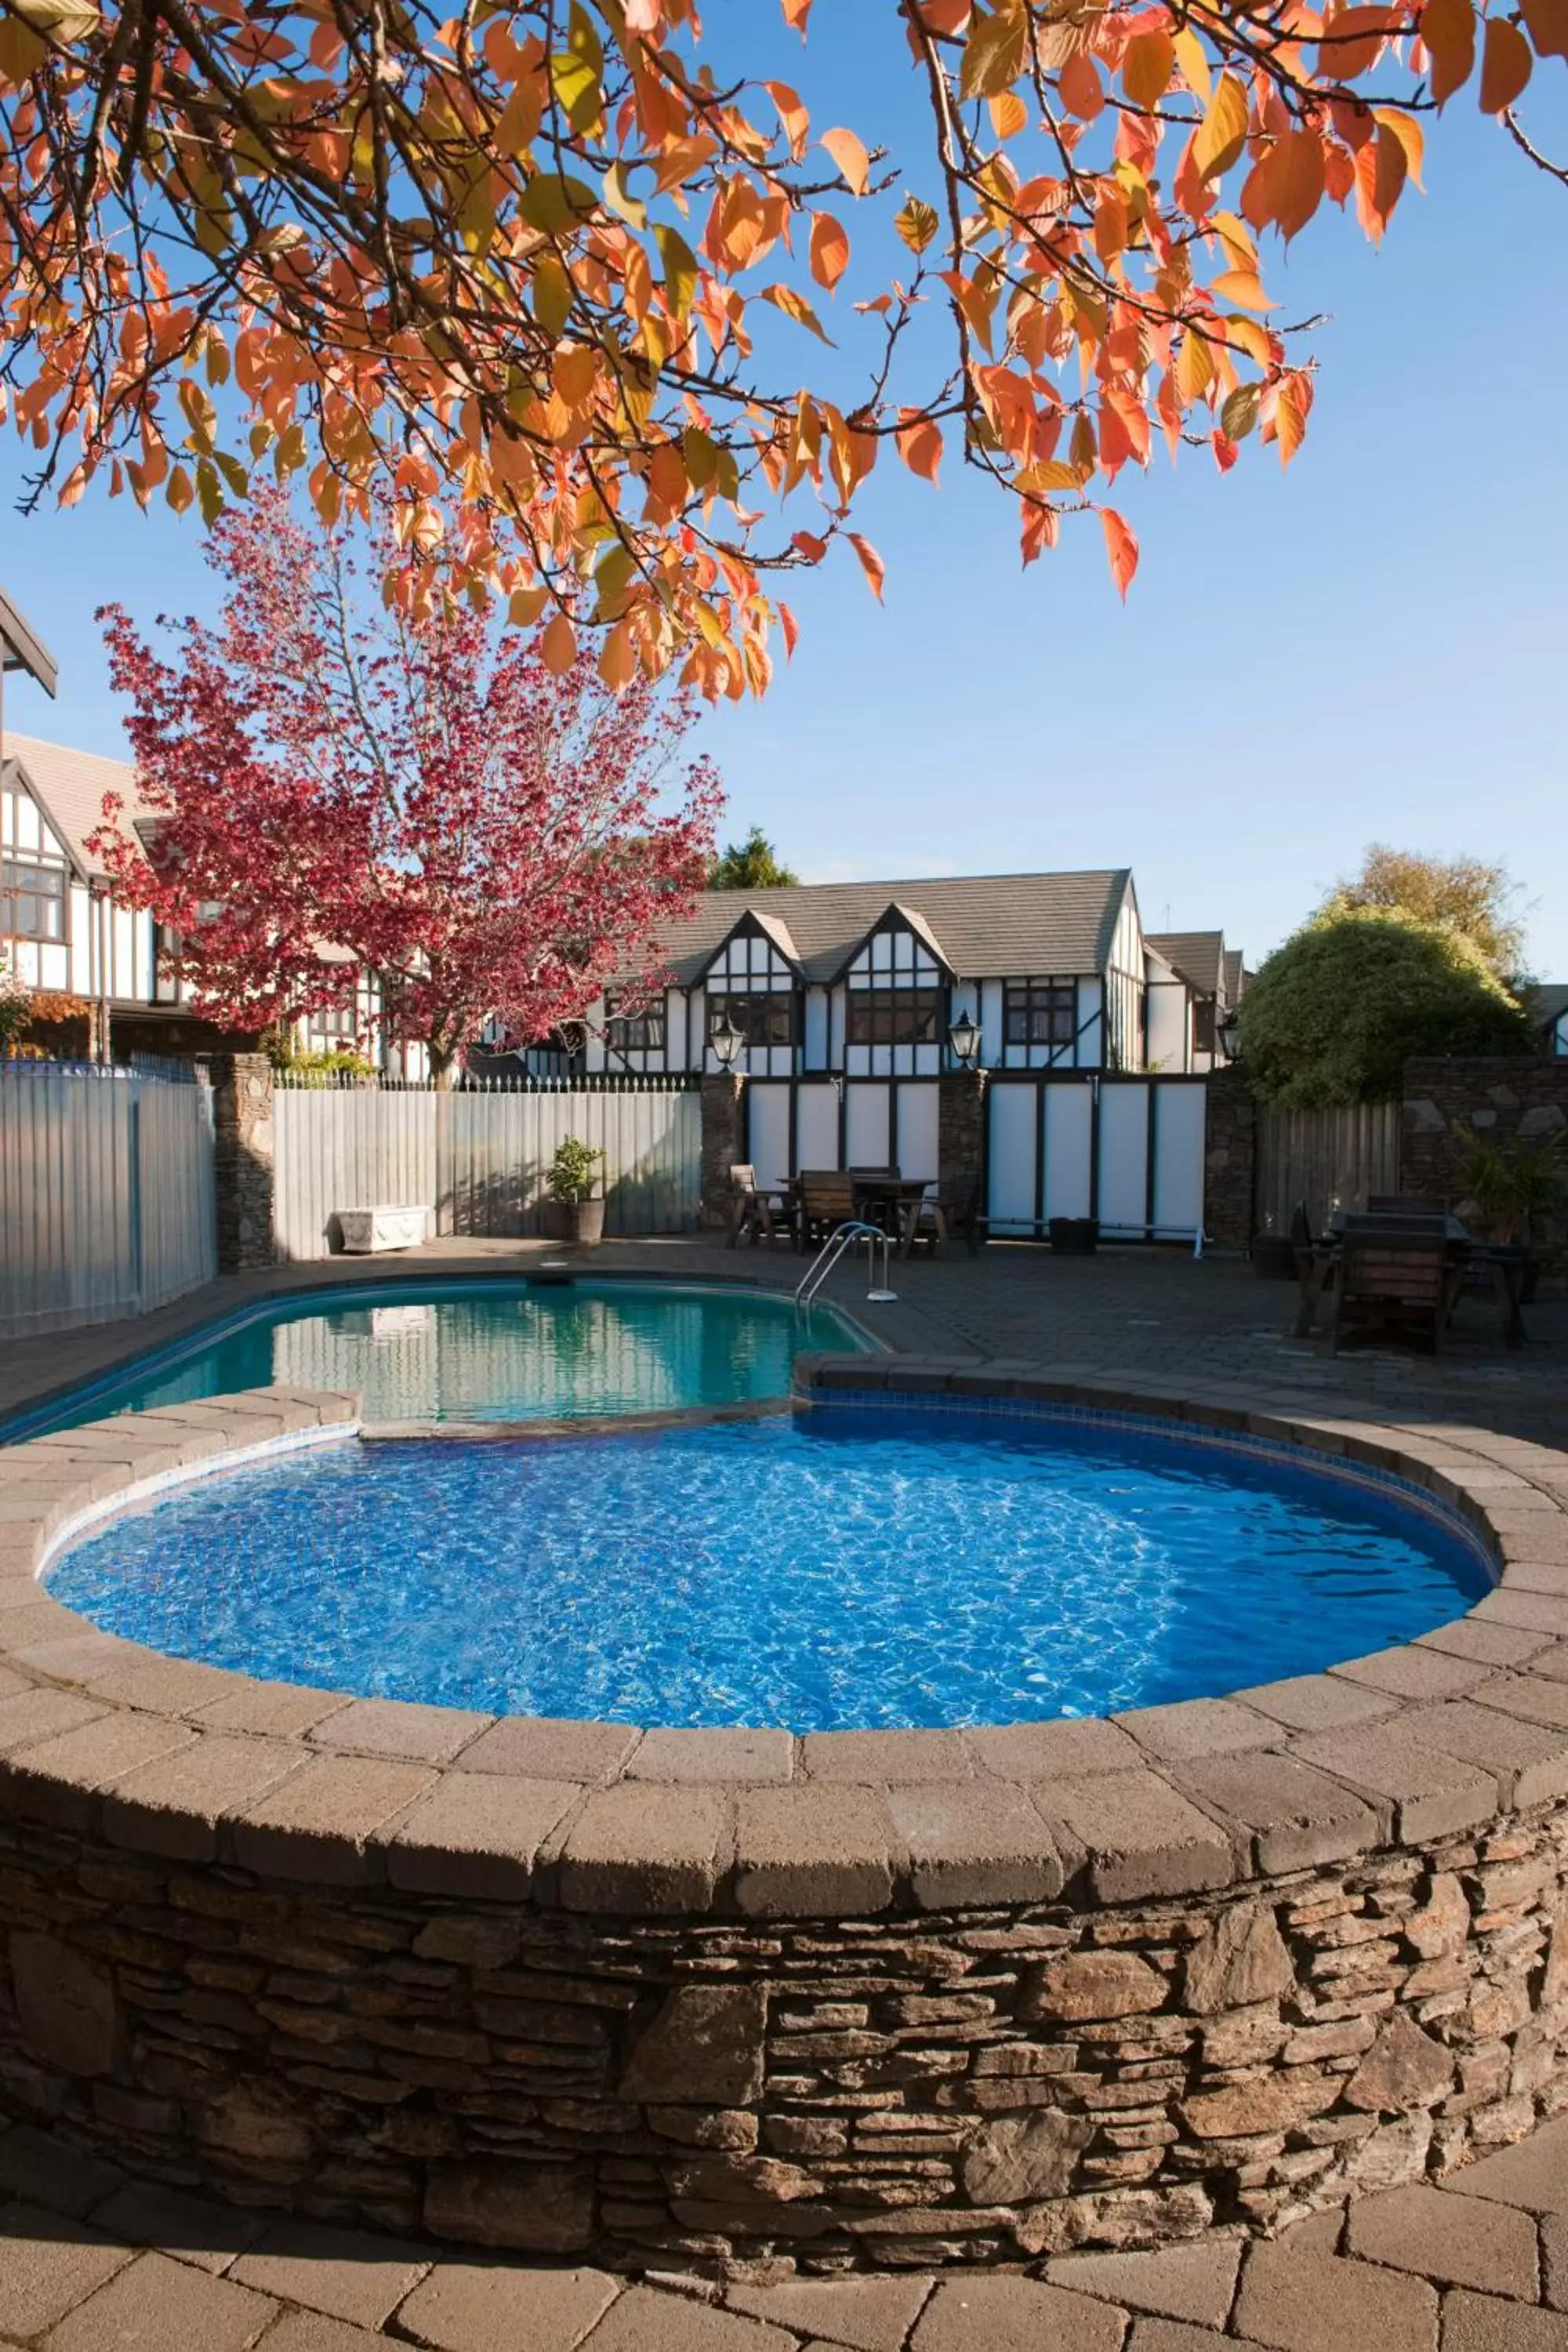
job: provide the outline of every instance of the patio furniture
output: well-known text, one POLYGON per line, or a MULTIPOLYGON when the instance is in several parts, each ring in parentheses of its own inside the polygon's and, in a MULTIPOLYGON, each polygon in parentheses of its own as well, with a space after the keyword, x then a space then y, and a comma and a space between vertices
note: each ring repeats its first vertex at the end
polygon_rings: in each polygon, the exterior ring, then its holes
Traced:
POLYGON ((795 1214, 788 1188, 759 1185, 754 1166, 747 1162, 731 1165, 729 1175, 735 1200, 726 1245, 734 1249, 742 1238, 772 1244, 782 1235, 791 1237, 795 1214))
POLYGON ((1341 1248, 1333 1336, 1334 1352, 1349 1336, 1388 1332, 1426 1340, 1434 1355, 1438 1354, 1459 1276, 1438 1221, 1413 1221, 1399 1227, 1392 1218, 1350 1218, 1341 1248), (1418 1223, 1431 1222, 1432 1231, 1417 1230, 1418 1223))
POLYGON ((897 1169, 879 1170, 849 1170, 853 1183, 857 1214, 879 1225, 900 1245, 901 1254, 908 1256, 908 1233, 927 1191, 927 1180, 902 1177, 897 1169))
POLYGON ((803 1171, 796 1181, 797 1213, 796 1226, 797 1244, 803 1251, 816 1243, 820 1243, 839 1224, 854 1218, 857 1213, 855 1182, 848 1171, 803 1171))
POLYGON ((963 1177, 944 1187, 926 1188, 906 1219, 901 1255, 907 1257, 921 1240, 928 1240, 934 1253, 938 1248, 945 1255, 955 1234, 963 1235, 970 1256, 977 1255, 982 1237, 981 1195, 978 1179, 963 1177))

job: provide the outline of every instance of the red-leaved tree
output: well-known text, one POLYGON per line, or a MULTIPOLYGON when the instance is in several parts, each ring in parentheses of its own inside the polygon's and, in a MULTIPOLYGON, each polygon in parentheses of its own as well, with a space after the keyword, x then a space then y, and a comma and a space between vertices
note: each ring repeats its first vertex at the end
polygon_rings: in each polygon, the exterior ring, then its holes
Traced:
POLYGON ((149 910, 176 940, 166 961, 215 1018, 258 1030, 343 1001, 353 966, 379 976, 389 1034, 423 1043, 440 1080, 493 1017, 516 1045, 585 1013, 611 973, 654 962, 652 940, 700 890, 721 794, 711 761, 675 762, 694 711, 689 699, 639 677, 612 691, 585 651, 563 670, 547 665, 536 634, 498 632, 465 604, 414 617, 379 587, 398 555, 385 530, 372 530, 362 570, 343 534, 304 525, 275 492, 217 520, 209 559, 227 584, 220 626, 167 622, 179 651, 161 661, 120 607, 103 609, 113 683, 132 703, 129 727, 145 805, 132 827, 112 794, 96 844, 122 901, 149 910))

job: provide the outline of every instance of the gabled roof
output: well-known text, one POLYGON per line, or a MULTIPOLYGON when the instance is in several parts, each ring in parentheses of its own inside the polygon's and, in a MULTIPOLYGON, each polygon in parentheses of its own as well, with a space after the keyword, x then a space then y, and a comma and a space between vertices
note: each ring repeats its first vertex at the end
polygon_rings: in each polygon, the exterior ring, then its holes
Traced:
POLYGON ((1159 952, 1202 996, 1217 997, 1221 992, 1225 952, 1223 933, 1216 930, 1158 935, 1145 934, 1145 944, 1159 952))
POLYGON ((1226 950, 1223 961, 1224 996, 1226 1004, 1233 1007, 1239 1003, 1248 976, 1246 971, 1244 955, 1242 950, 1226 950))
POLYGON ((693 977, 702 977, 734 936, 754 931, 762 933, 785 961, 798 972, 801 965, 800 955, 786 924, 782 917, 747 906, 728 931, 715 942, 693 977))
POLYGON ((676 985, 693 985, 747 911, 784 928, 805 982, 829 984, 892 906, 903 909, 946 967, 965 979, 1090 975, 1105 969, 1117 919, 1131 883, 1128 868, 1080 872, 799 885, 763 889, 706 891, 688 920, 665 933, 656 953, 671 967, 676 985))
POLYGON ((56 695, 58 681, 58 666, 54 656, 11 600, 0 589, 0 671, 24 671, 42 686, 51 698, 56 695))
POLYGON ((4 742, 7 759, 18 765, 43 814, 84 875, 102 872, 101 860, 89 854, 85 842, 103 823, 102 803, 106 792, 117 793, 125 803, 121 824, 132 824, 151 814, 139 792, 136 767, 131 762, 50 743, 6 730, 4 742))
POLYGON ((1527 1010, 1538 1027, 1543 1027, 1554 1023, 1563 1014, 1568 1012, 1568 982, 1541 982, 1533 985, 1527 991, 1525 999, 1527 1010))
POLYGON ((954 968, 924 915, 916 908, 895 900, 889 902, 878 918, 851 946, 834 978, 841 978, 867 948, 871 939, 880 933, 905 929, 920 940, 943 971, 952 976, 954 968))

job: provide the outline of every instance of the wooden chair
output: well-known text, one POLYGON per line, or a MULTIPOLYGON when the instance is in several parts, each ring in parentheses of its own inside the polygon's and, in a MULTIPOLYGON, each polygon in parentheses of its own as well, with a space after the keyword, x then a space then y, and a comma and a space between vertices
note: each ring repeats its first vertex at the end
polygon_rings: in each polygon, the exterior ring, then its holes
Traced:
POLYGON ((787 1238, 791 1217, 786 1195, 778 1189, 759 1186, 752 1164, 732 1164, 728 1173, 735 1199, 726 1245, 734 1249, 742 1238, 773 1244, 783 1231, 787 1238))
POLYGON ((802 1171, 798 1180, 800 1208, 798 1225, 798 1246, 803 1250, 824 1240, 839 1224, 856 1216, 854 1179, 848 1171, 802 1171))
POLYGON ((962 1178, 931 1191, 919 1202, 905 1237, 904 1255, 922 1240, 945 1255, 954 1234, 963 1234, 970 1256, 976 1256, 983 1238, 980 1186, 977 1178, 962 1178))
POLYGON ((1339 1267, 1333 1339, 1335 1353, 1346 1337, 1371 1332, 1390 1333, 1425 1340, 1434 1355, 1439 1353, 1451 1304, 1455 1275, 1441 1230, 1391 1229, 1387 1220, 1352 1219, 1346 1223, 1339 1267))

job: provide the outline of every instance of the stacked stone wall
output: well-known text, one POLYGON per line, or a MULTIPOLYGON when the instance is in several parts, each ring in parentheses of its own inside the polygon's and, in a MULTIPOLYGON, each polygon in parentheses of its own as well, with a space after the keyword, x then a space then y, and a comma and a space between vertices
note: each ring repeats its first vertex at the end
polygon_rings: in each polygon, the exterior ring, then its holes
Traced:
MULTIPOLYGON (((1487 1058, 1412 1060, 1405 1067, 1400 1190, 1458 1203, 1463 1192, 1459 1129, 1469 1128, 1491 1140, 1504 1144, 1563 1135, 1568 1129, 1568 1058, 1487 1058)), ((1568 1208, 1535 1218, 1531 1240, 1543 1264, 1558 1274, 1568 1270, 1568 1208)))
POLYGON ((1562 2046, 1568 2021, 1568 1831, 1547 1813, 1200 1897, 1081 1911, 1061 1905, 969 1909, 867 1922, 626 1918, 261 1882, 239 1870, 181 1867, 7 1818, 0 1825, 5 1963, 0 1980, 0 2093, 5 2105, 153 2173, 235 2198, 474 2242, 636 2263, 731 2262, 784 2252, 807 2270, 1015 2259, 1072 2247, 1145 2244, 1223 2225, 1270 2228, 1340 2194, 1447 2172, 1568 2104, 1562 2046))

